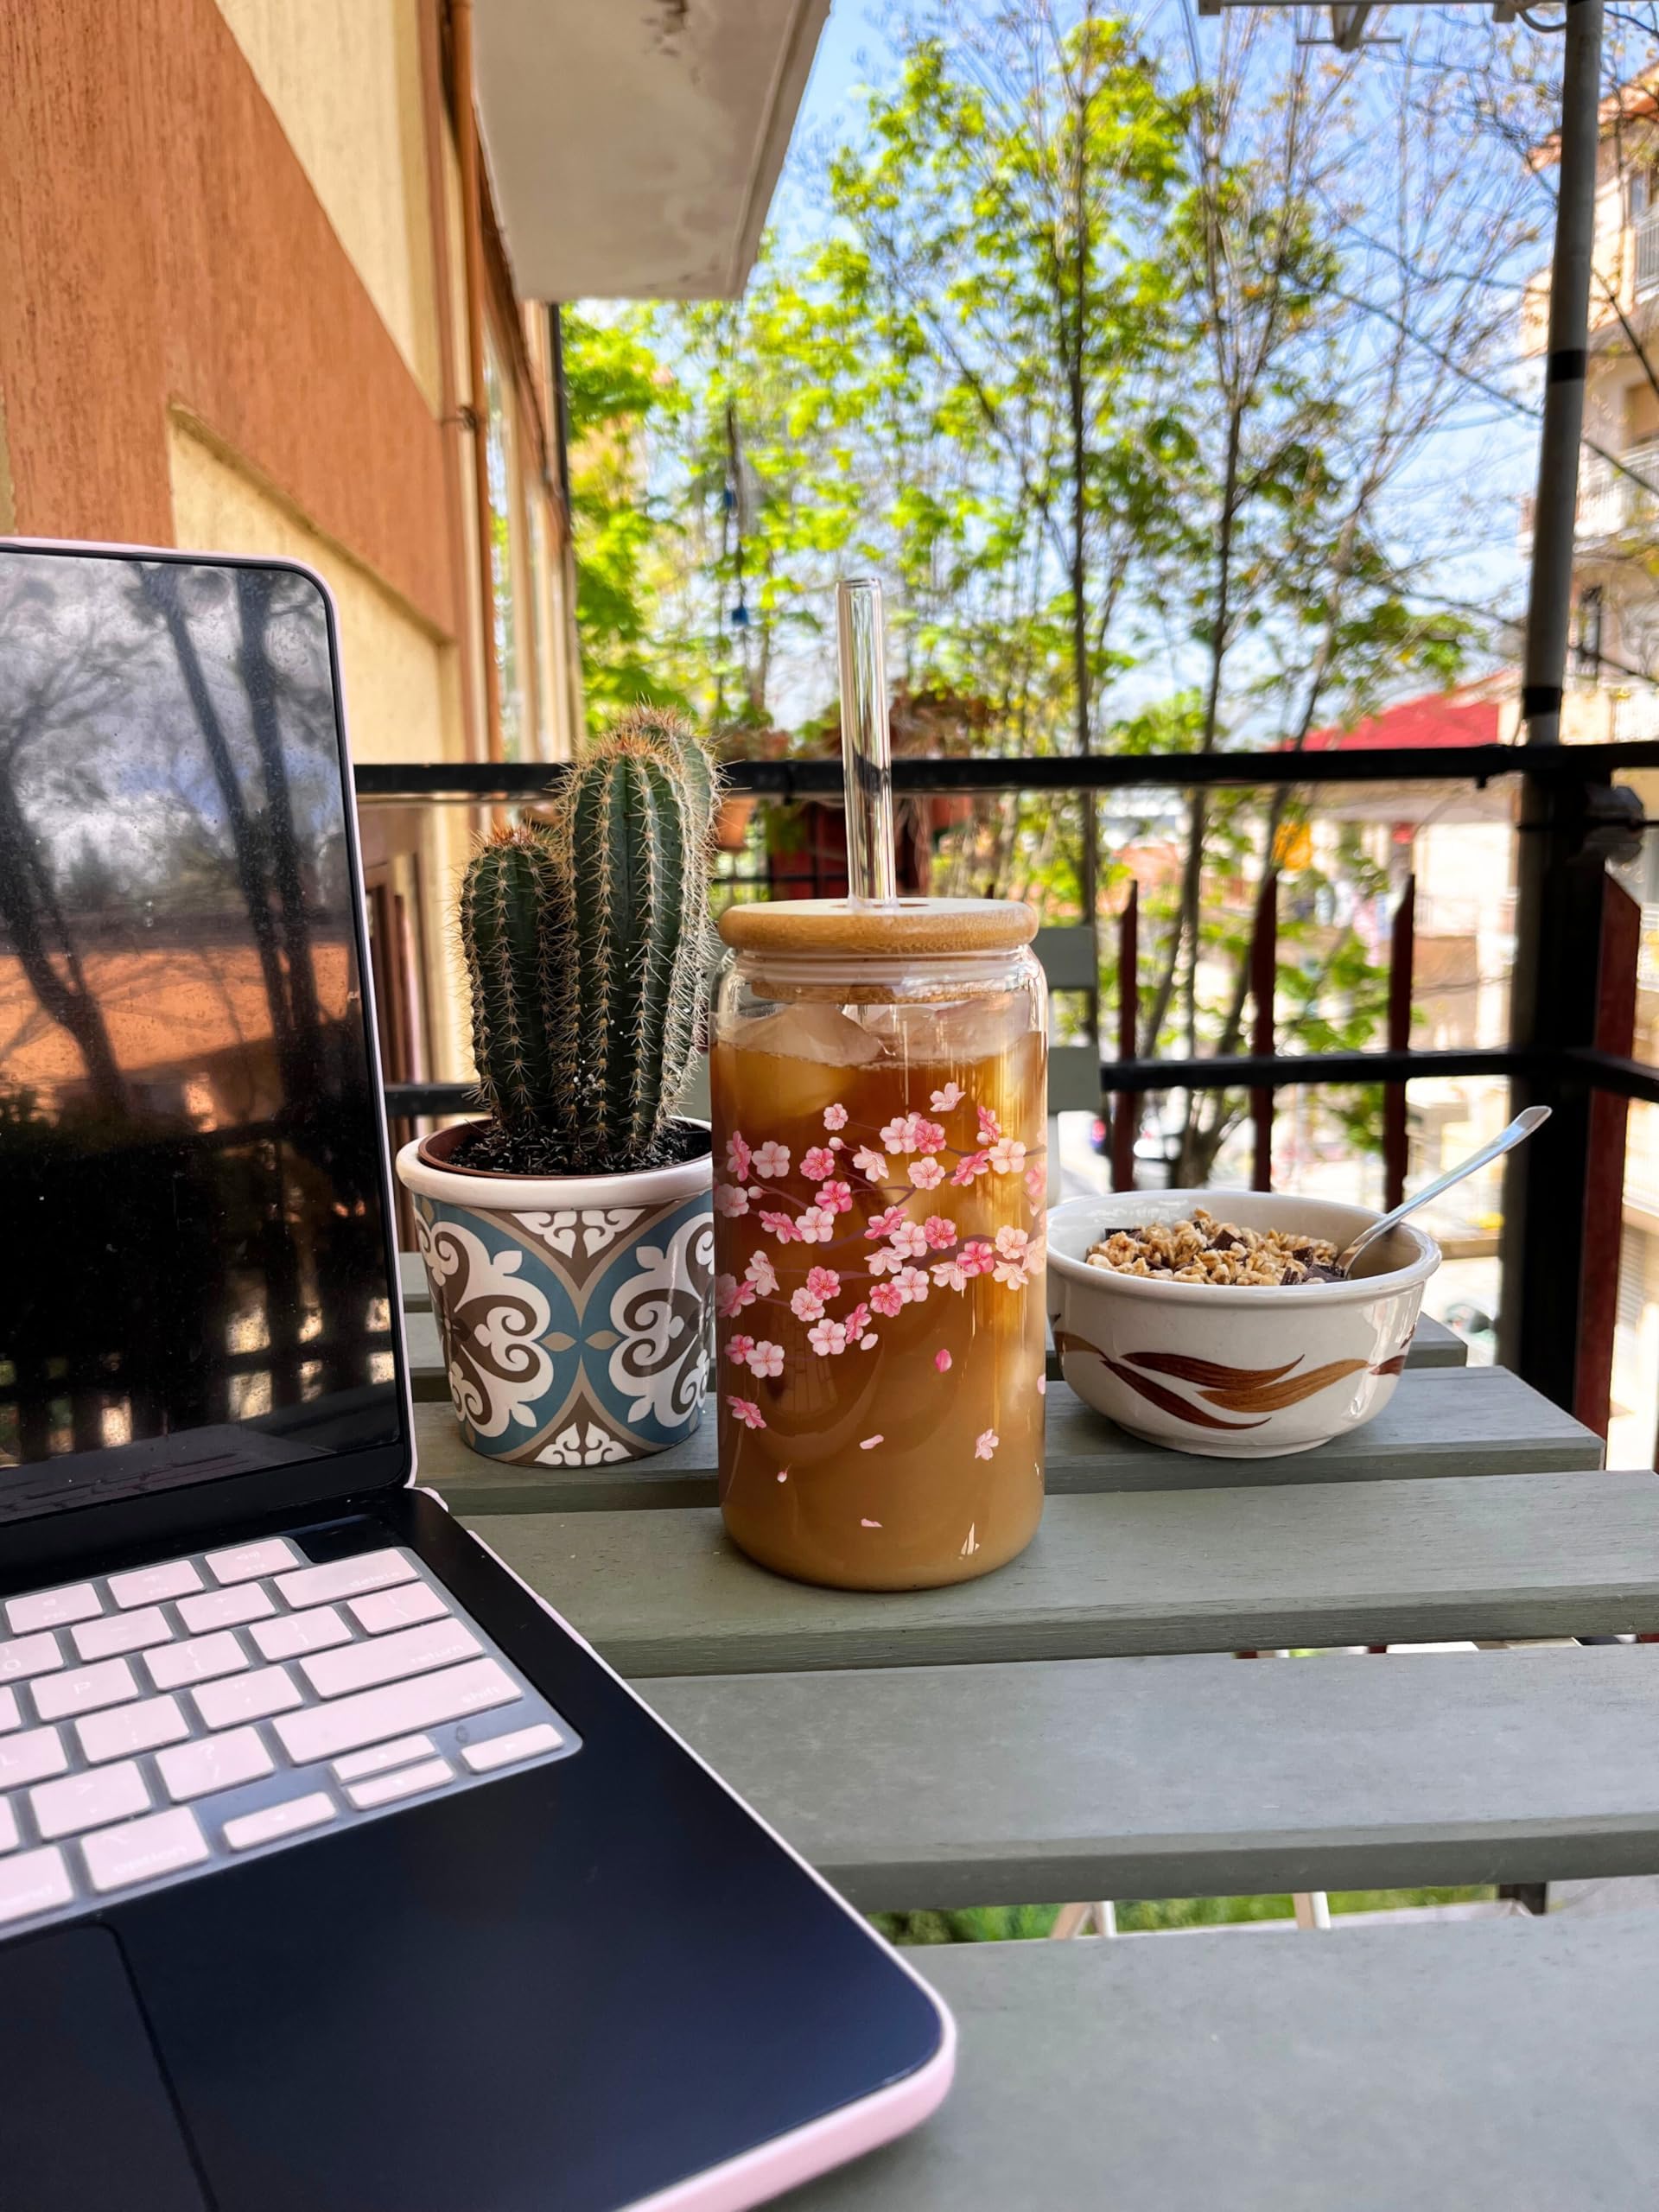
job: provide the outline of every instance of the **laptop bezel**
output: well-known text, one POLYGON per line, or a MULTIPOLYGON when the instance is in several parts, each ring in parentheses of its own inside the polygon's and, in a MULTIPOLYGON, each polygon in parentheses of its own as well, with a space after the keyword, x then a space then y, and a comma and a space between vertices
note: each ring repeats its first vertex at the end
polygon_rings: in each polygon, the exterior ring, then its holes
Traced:
MULTIPOLYGON (((395 1389, 403 1433, 397 1441, 83 1505, 54 1506, 7 1522, 0 1534, 0 1591, 22 1589, 48 1572, 92 1554, 168 1548, 200 1530, 318 1516, 319 1509, 358 1510, 411 1484, 416 1473, 413 1406, 401 1299, 390 1138, 383 1110, 376 1118, 375 1140, 381 1198, 395 1389)), ((0 536, 0 556, 19 554, 287 573, 303 578, 319 594, 324 613, 351 883, 352 911, 371 1087, 377 1099, 384 1091, 359 844, 354 778, 343 691, 337 610, 327 582, 315 569, 293 558, 9 536, 0 536)))

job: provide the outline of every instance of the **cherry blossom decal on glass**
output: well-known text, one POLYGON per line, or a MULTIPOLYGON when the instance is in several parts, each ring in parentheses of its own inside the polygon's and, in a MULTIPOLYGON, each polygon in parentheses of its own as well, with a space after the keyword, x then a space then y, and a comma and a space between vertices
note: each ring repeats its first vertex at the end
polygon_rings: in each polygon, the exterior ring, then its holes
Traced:
MULTIPOLYGON (((728 1223, 746 1222, 756 1240, 741 1275, 723 1272, 715 1281, 715 1308, 721 1324, 745 1323, 724 1336, 725 1360, 758 1379, 775 1381, 791 1370, 877 1348, 884 1324, 932 1296, 961 1299, 984 1276, 1000 1294, 1026 1293, 1042 1259, 1046 1174, 1040 1158, 1027 1164, 1027 1146, 953 1081, 931 1091, 928 1113, 906 1109, 875 1128, 858 1128, 840 1101, 823 1109, 823 1141, 799 1147, 734 1131, 725 1144, 725 1177, 715 1179, 714 1206, 728 1223), (953 1192, 970 1190, 984 1178, 1017 1189, 1031 1225, 999 1227, 993 1236, 965 1236, 950 1209, 953 1192), (791 1287, 782 1287, 775 1260, 791 1244, 834 1249, 835 1265, 814 1262, 791 1287), (768 1309, 762 1334, 758 1309, 768 1309)), ((753 1429, 766 1425, 756 1401, 733 1395, 726 1399, 734 1417, 753 1429)), ((988 1459, 997 1446, 996 1432, 987 1427, 976 1440, 976 1456, 988 1459)), ((941 1376, 952 1372, 952 1354, 940 1349, 932 1362, 941 1376)), ((883 1440, 874 1435, 861 1440, 867 1451, 883 1440)))

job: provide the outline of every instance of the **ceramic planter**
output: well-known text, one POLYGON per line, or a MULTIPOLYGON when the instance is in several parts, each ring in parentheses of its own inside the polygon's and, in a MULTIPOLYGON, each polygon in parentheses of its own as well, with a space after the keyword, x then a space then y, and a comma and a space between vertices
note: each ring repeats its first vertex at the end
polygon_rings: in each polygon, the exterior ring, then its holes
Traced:
POLYGON ((613 1175, 575 1178, 519 1178, 454 1168, 447 1163, 461 1127, 403 1147, 397 1173, 411 1195, 456 1417, 467 1444, 482 1455, 518 1464, 592 1465, 644 1457, 686 1439, 698 1424, 707 1376, 713 1260, 711 1165, 705 1123, 696 1123, 703 1144, 696 1157, 674 1166, 613 1175))

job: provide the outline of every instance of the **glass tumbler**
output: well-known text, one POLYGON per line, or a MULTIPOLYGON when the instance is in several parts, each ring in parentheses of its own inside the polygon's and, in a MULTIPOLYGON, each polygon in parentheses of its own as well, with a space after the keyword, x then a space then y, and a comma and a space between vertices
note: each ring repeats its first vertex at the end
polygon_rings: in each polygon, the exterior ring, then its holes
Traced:
POLYGON ((812 1583, 856 1589, 913 1589, 986 1574, 1024 1549, 1041 1516, 1044 1461, 1046 995, 1031 908, 1014 901, 907 899, 880 906, 830 899, 733 906, 720 920, 728 950, 715 1001, 711 1054, 720 1491, 726 1526, 739 1546, 768 1567, 812 1583))

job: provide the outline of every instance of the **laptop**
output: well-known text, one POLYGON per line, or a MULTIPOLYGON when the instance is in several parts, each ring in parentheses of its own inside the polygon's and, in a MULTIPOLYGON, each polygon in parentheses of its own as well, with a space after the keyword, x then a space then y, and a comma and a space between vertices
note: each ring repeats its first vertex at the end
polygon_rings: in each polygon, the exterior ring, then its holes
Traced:
POLYGON ((321 581, 293 563, 18 542, 0 543, 0 2207, 35 2212, 582 2212, 748 2206, 912 2126, 944 2095, 953 2064, 950 2017, 894 1953, 657 1719, 583 1640, 416 1483, 388 1163, 334 615, 321 581))

